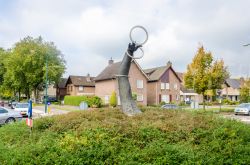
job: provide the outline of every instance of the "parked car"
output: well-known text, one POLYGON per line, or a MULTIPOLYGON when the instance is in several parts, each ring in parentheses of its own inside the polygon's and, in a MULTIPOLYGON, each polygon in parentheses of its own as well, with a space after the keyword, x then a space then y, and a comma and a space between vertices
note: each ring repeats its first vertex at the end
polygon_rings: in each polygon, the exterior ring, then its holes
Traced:
POLYGON ((18 112, 16 112, 12 110, 8 109, 4 107, 0 107, 0 125, 7 123, 10 123, 21 120, 22 119, 22 115, 18 112))
POLYGON ((12 102, 10 107, 13 109, 15 109, 16 105, 18 102, 14 101, 15 102, 12 102))
MULTIPOLYGON (((51 102, 49 103, 53 102, 57 102, 59 101, 55 98, 57 97, 48 97, 47 102, 51 102)), ((45 102, 45 96, 42 103, 44 104, 45 102)))
POLYGON ((17 103, 14 110, 15 111, 19 112, 22 116, 27 116, 28 114, 28 110, 29 104, 27 103, 17 103))
POLYGON ((234 113, 235 111, 235 115, 242 114, 250 115, 250 103, 243 103, 241 104, 235 108, 234 113))
POLYGON ((164 104, 166 105, 162 105, 161 108, 166 109, 180 109, 182 108, 174 104, 164 104))

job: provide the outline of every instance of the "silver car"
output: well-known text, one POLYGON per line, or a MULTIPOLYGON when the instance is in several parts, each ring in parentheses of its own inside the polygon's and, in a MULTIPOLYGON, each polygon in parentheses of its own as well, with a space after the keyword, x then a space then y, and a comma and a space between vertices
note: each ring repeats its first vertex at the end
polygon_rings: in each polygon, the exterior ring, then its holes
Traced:
POLYGON ((234 113, 235 111, 235 115, 242 114, 250 115, 250 103, 243 103, 241 104, 235 108, 234 113))
POLYGON ((8 109, 4 107, 0 107, 0 125, 7 123, 10 123, 21 120, 22 119, 22 115, 18 112, 13 111, 8 109))
POLYGON ((182 109, 180 107, 174 104, 164 104, 166 105, 162 105, 161 108, 166 109, 182 109))
POLYGON ((29 105, 28 103, 17 103, 14 109, 14 111, 20 112, 19 113, 23 116, 27 116, 28 115, 28 111, 29 105))

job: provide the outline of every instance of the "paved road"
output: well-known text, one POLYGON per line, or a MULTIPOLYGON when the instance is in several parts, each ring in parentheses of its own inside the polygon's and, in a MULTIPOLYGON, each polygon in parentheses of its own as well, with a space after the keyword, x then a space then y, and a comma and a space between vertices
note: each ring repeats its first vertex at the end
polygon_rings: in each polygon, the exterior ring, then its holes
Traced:
POLYGON ((223 118, 224 117, 228 118, 233 119, 244 122, 245 123, 250 124, 250 116, 242 115, 236 115, 233 113, 229 113, 231 114, 223 114, 223 118))
POLYGON ((51 108, 51 110, 49 114, 45 114, 45 107, 43 106, 35 106, 33 109, 33 114, 34 118, 46 116, 50 116, 57 115, 66 114, 70 112, 71 111, 62 110, 54 108, 51 108))

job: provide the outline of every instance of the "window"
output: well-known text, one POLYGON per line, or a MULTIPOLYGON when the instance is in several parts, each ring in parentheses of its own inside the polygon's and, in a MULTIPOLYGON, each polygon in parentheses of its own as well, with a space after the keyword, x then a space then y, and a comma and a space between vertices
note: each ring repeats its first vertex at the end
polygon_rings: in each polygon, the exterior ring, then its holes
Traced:
POLYGON ((167 103, 169 103, 169 95, 162 95, 161 101, 167 103))
POLYGON ((169 89, 169 83, 165 83, 166 87, 166 89, 169 89))
POLYGON ((176 100, 179 100, 179 95, 176 95, 176 100))
POLYGON ((165 83, 161 83, 161 88, 162 90, 165 89, 165 83))
POLYGON ((121 105, 120 96, 118 94, 117 99, 117 105, 121 105))
POLYGON ((0 108, 0 114, 3 113, 8 113, 8 111, 2 108, 0 108))
POLYGON ((79 86, 79 91, 83 91, 83 86, 79 86))
POLYGON ((105 95, 104 103, 107 104, 109 104, 109 95, 105 95))
POLYGON ((143 101, 143 95, 142 94, 138 94, 137 97, 137 101, 143 101))
POLYGON ((178 86, 177 87, 177 83, 174 84, 174 89, 177 90, 178 86))
POLYGON ((69 91, 73 91, 73 87, 71 85, 70 88, 71 90, 69 91))
POLYGON ((143 87, 143 80, 137 80, 137 88, 142 89, 143 87))

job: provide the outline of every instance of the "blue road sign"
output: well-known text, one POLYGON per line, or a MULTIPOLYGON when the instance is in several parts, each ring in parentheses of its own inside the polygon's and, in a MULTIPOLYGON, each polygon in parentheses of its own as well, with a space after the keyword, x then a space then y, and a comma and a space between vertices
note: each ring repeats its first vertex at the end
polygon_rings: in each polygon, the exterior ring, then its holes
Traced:
POLYGON ((28 118, 32 118, 32 100, 30 99, 28 103, 29 103, 28 110, 28 118))

